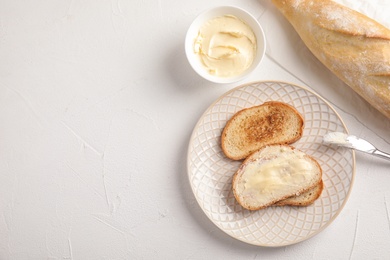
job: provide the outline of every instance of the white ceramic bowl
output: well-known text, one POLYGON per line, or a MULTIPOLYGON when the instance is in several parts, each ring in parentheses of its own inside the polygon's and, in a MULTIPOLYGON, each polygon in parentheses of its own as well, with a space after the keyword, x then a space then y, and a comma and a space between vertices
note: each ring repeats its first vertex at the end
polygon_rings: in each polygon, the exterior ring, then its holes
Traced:
POLYGON ((259 65, 264 56, 266 47, 265 35, 261 26, 255 17, 246 11, 240 8, 232 6, 221 6, 212 8, 203 12, 197 16, 190 26, 187 32, 185 42, 185 50, 188 61, 194 70, 202 77, 212 82, 219 83, 229 83, 236 82, 245 78, 259 65), (257 52, 252 64, 249 68, 239 75, 231 77, 221 77, 210 74, 204 67, 194 50, 194 41, 198 35, 199 30, 202 25, 209 20, 224 15, 233 15, 245 22, 253 31, 257 40, 257 52))

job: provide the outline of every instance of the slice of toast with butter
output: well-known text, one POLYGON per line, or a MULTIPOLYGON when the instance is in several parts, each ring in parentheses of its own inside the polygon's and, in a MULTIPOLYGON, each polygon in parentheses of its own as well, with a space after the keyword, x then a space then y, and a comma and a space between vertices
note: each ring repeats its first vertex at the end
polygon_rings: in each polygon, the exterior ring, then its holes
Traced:
POLYGON ((247 157, 233 177, 232 187, 235 198, 241 206, 249 210, 255 210, 262 209, 294 196, 298 196, 283 205, 291 205, 292 203, 301 204, 306 200, 306 197, 298 197, 302 194, 314 188, 322 182, 322 170, 319 164, 314 158, 299 150, 291 146, 278 144, 265 146, 247 157))

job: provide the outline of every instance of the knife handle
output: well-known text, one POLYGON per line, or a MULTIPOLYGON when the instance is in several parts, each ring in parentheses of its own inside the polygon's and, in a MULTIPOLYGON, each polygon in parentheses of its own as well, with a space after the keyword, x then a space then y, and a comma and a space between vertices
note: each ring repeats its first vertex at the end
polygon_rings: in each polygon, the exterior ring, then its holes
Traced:
POLYGON ((386 153, 376 149, 372 154, 378 157, 385 159, 390 160, 390 154, 386 153))

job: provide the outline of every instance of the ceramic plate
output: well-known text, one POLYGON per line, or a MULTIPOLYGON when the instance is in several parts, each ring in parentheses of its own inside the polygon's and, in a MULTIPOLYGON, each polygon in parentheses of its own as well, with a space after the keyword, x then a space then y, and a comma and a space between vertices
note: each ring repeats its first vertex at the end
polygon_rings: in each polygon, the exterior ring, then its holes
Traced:
POLYGON ((349 133, 339 115, 335 111, 325 100, 315 93, 307 89, 289 83, 273 82, 255 82, 238 87, 226 93, 211 105, 200 118, 191 136, 188 153, 188 170, 189 180, 194 194, 202 210, 214 224, 229 235, 244 242, 255 245, 272 247, 289 245, 303 241, 317 234, 330 224, 339 214, 346 202, 352 187, 355 171, 355 156, 353 150, 331 147, 322 144, 322 135, 332 131, 349 133), (323 170, 324 189, 319 199, 313 204, 307 207, 277 206, 272 206, 262 210, 250 211, 243 208, 238 204, 234 197, 231 186, 232 176, 238 168, 241 162, 231 160, 225 157, 220 147, 220 135, 227 121, 237 112, 241 109, 261 104, 271 100, 282 101, 295 107, 303 116, 305 120, 305 127, 303 135, 293 146, 316 158, 323 170))

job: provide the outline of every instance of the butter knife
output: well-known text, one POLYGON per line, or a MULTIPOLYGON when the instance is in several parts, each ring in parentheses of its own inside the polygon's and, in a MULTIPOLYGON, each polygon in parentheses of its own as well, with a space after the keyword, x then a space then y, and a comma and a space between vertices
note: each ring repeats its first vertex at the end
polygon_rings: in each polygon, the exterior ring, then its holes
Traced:
POLYGON ((328 144, 332 144, 349 148, 359 151, 367 153, 381 158, 390 160, 390 154, 379 150, 372 144, 369 142, 363 139, 357 137, 353 135, 349 135, 341 132, 330 132, 323 136, 323 143, 328 144))

